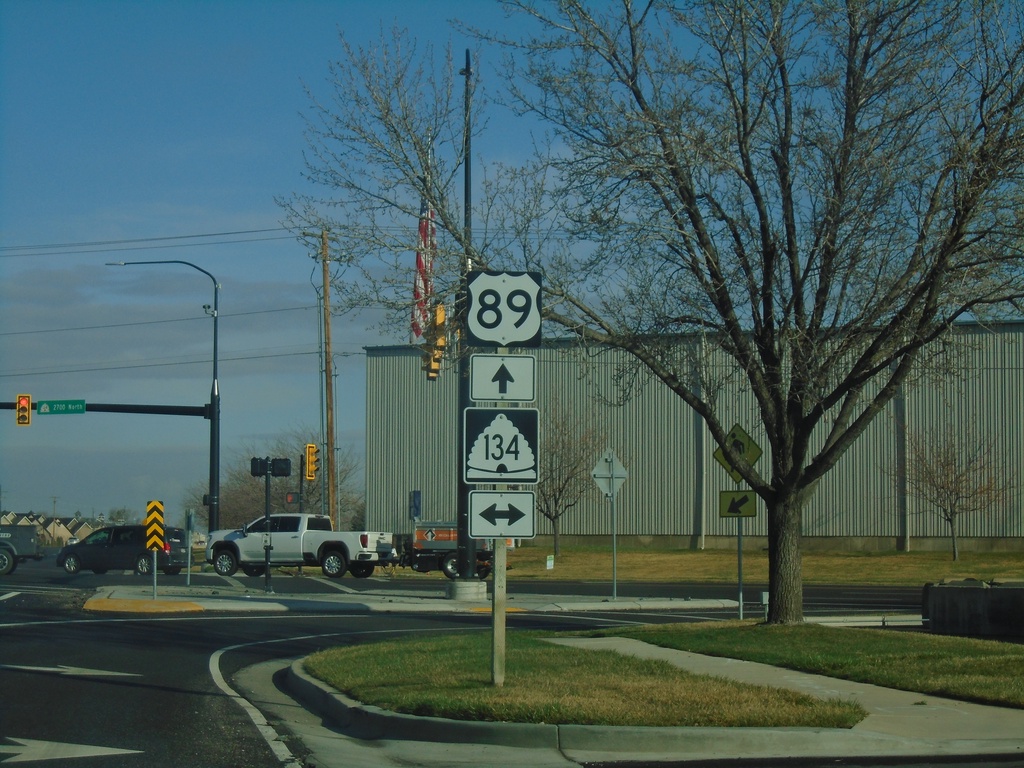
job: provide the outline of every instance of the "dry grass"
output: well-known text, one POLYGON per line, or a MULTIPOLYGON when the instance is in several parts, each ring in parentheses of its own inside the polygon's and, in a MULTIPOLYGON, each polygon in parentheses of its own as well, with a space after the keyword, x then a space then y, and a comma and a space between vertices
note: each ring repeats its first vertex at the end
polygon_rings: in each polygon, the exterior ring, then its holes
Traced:
MULTIPOLYGON (((1020 553, 961 553, 960 561, 954 562, 948 552, 895 552, 852 552, 830 553, 804 552, 803 557, 803 575, 805 584, 921 585, 925 583, 968 578, 990 581, 1024 581, 1024 556, 1020 553)), ((622 581, 732 583, 737 575, 737 554, 735 550, 671 551, 620 548, 617 554, 617 578, 622 581)), ((564 548, 551 571, 546 569, 547 548, 524 546, 509 554, 509 579, 570 580, 611 580, 612 558, 610 547, 564 548)), ((768 579, 767 553, 763 551, 743 552, 744 581, 748 583, 766 583, 768 579)))
POLYGON ((856 703, 834 700, 824 701, 792 691, 747 685, 717 678, 693 675, 663 662, 640 659, 607 651, 593 651, 549 644, 527 633, 509 634, 505 686, 496 689, 489 680, 491 635, 483 631, 453 635, 398 640, 324 651, 306 659, 307 671, 360 701, 405 713, 471 720, 647 726, 853 727, 866 713, 856 703))

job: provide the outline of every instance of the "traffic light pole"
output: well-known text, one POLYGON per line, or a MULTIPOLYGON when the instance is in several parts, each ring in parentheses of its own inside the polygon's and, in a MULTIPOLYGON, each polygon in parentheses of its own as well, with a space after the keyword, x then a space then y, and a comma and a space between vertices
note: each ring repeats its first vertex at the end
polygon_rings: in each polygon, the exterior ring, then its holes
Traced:
POLYGON ((218 337, 219 295, 220 285, 211 273, 191 262, 180 260, 151 260, 153 261, 108 262, 107 266, 153 265, 160 264, 177 264, 187 266, 209 277, 213 283, 214 293, 212 313, 208 304, 204 307, 213 319, 213 363, 211 393, 206 416, 211 421, 210 430, 209 491, 204 500, 208 508, 208 530, 212 532, 220 527, 219 513, 220 467, 220 421, 221 407, 218 378, 218 337))

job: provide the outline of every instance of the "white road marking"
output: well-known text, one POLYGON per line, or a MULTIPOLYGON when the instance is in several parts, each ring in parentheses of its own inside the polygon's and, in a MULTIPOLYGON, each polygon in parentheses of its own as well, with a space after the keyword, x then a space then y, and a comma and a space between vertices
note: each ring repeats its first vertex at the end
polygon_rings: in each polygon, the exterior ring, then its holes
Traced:
POLYGON ((141 676, 141 674, 73 667, 65 665, 61 665, 54 667, 31 666, 0 664, 0 669, 8 669, 24 671, 51 673, 62 675, 75 676, 141 676))
POLYGON ((62 760, 139 753, 139 750, 131 750, 76 744, 43 741, 11 737, 7 737, 8 741, 13 742, 18 746, 0 745, 0 754, 10 754, 15 756, 0 760, 3 763, 33 762, 47 760, 62 760))

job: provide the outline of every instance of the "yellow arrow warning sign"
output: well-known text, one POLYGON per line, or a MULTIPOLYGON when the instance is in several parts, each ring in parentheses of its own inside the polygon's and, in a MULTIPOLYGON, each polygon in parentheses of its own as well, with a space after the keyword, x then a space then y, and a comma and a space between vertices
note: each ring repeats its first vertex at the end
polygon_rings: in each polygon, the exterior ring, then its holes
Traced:
POLYGON ((146 544, 147 550, 163 550, 165 545, 164 538, 164 507, 162 501, 156 500, 152 500, 147 505, 147 512, 145 521, 146 537, 146 544))

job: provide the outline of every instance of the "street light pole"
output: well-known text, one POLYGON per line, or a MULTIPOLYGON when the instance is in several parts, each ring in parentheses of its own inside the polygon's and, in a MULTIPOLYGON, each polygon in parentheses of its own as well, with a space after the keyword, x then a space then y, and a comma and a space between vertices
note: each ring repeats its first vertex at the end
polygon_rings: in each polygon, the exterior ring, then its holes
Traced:
POLYGON ((214 531, 220 528, 219 514, 220 436, 220 397, 218 381, 218 345, 219 285, 215 277, 209 272, 193 263, 181 260, 150 260, 152 261, 108 262, 107 266, 149 265, 160 264, 181 264, 192 268, 204 274, 212 280, 214 288, 214 300, 211 314, 208 306, 203 308, 213 317, 213 363, 211 393, 207 416, 210 422, 209 492, 204 502, 208 508, 208 531, 214 531))

